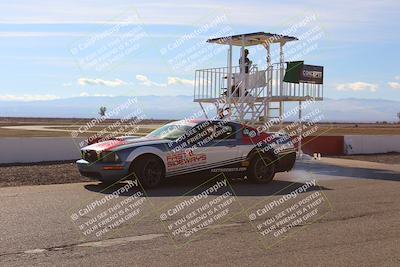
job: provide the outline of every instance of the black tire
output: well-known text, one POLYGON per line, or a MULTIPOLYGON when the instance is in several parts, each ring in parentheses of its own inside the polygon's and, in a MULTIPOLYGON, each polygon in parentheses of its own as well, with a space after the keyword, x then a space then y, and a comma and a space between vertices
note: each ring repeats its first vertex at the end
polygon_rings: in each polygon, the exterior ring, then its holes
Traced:
POLYGON ((257 153, 251 158, 250 163, 250 165, 248 171, 248 178, 251 182, 264 184, 268 183, 272 181, 275 175, 275 167, 274 160, 270 156, 257 153))
POLYGON ((161 159, 156 156, 150 155, 144 155, 134 160, 131 170, 135 175, 132 175, 131 179, 135 179, 137 177, 141 185, 145 188, 154 188, 160 185, 161 181, 165 178, 165 170, 164 165, 161 159))
POLYGON ((102 181, 104 180, 99 180, 101 186, 107 187, 112 185, 118 182, 118 180, 114 181, 107 181, 109 180, 102 181))

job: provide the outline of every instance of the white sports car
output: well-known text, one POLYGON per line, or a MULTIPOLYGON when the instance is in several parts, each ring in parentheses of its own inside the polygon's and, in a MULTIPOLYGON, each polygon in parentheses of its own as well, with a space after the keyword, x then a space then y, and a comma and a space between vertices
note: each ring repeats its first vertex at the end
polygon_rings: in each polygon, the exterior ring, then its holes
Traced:
POLYGON ((167 124, 141 138, 133 137, 118 138, 89 145, 81 149, 82 158, 76 162, 81 175, 107 183, 111 183, 121 180, 138 178, 142 186, 149 188, 158 186, 163 179, 167 177, 192 174, 200 175, 223 172, 227 177, 246 177, 250 181, 261 183, 269 183, 273 178, 275 173, 291 170, 295 162, 296 153, 290 138, 284 134, 258 132, 255 128, 234 122, 219 120, 184 120, 167 124))

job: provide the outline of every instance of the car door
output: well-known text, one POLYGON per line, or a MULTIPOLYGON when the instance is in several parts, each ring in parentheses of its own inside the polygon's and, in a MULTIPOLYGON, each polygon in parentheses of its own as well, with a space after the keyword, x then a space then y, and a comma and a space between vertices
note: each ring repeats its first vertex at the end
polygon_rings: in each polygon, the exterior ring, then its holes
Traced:
POLYGON ((176 175, 201 171, 228 166, 232 166, 232 164, 239 163, 241 159, 237 145, 239 136, 238 132, 239 130, 236 124, 217 121, 213 122, 209 121, 204 121, 193 127, 193 131, 178 142, 176 142, 178 147, 183 148, 178 150, 172 151, 167 154, 167 162, 172 164, 168 168, 169 175, 176 175))
MULTIPOLYGON (((197 133, 195 130, 195 127, 191 127, 184 131, 182 135, 177 139, 172 140, 166 145, 164 150, 166 151, 165 156, 167 176, 171 176, 183 174, 193 171, 206 164, 206 156, 199 153, 193 148, 197 145, 190 142, 192 140, 198 140, 195 138, 197 133)), ((187 128, 186 125, 178 125, 175 127, 183 127, 187 128)))
POLYGON ((197 155, 205 155, 206 159, 206 163, 203 167, 209 169, 218 168, 226 166, 230 166, 241 161, 237 145, 238 137, 238 130, 235 124, 227 122, 219 121, 214 121, 216 122, 211 122, 207 131, 210 132, 210 139, 207 135, 208 141, 203 143, 197 147, 194 151, 197 155))

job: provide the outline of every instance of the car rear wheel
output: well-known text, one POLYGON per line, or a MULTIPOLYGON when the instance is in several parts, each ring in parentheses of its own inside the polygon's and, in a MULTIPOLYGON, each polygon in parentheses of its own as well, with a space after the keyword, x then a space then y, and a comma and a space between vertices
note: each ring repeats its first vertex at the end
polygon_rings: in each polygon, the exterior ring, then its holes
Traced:
POLYGON ((248 171, 248 177, 250 181, 257 183, 268 183, 272 181, 274 177, 275 173, 275 166, 274 162, 270 156, 265 155, 261 155, 257 153, 252 157, 248 171))
MULTIPOLYGON (((153 188, 158 187, 165 175, 165 171, 164 166, 162 162, 158 157, 149 155, 145 155, 140 157, 133 162, 133 171, 138 179, 142 186, 146 188, 153 188)), ((133 176, 132 179, 136 179, 133 176)))

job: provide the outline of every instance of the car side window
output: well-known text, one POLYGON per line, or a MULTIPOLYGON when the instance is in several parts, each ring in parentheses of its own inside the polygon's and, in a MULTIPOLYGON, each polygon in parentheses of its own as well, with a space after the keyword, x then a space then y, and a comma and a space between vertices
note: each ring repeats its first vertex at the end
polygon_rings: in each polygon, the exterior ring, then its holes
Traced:
POLYGON ((214 127, 214 135, 216 140, 230 140, 235 139, 235 131, 234 127, 230 124, 215 124, 214 127))
POLYGON ((211 139, 211 135, 212 135, 214 130, 212 125, 208 123, 209 124, 204 123, 206 124, 196 126, 190 131, 188 133, 186 137, 182 142, 186 142, 189 146, 203 146, 208 142, 207 140, 211 139))

